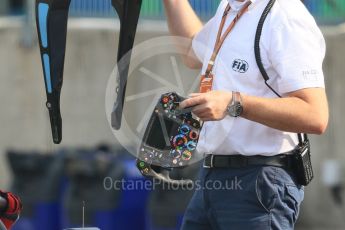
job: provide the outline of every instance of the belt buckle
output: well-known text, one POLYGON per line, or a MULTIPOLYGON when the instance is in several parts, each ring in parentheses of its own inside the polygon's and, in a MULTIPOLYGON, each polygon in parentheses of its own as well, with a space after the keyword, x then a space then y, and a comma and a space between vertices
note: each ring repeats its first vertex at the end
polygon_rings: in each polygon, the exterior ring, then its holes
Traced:
POLYGON ((214 161, 214 157, 216 157, 212 154, 208 155, 210 156, 210 165, 206 165, 206 160, 208 156, 205 157, 203 164, 203 168, 208 168, 206 169, 213 168, 214 164, 213 166, 214 161))

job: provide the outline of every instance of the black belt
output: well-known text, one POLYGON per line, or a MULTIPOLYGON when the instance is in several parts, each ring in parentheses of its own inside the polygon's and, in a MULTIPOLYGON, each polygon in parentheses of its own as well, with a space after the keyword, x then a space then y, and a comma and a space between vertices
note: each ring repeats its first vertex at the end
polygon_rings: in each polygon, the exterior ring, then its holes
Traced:
POLYGON ((277 155, 273 156, 261 156, 257 155, 253 156, 233 155, 215 155, 209 154, 205 157, 203 167, 206 168, 240 168, 248 166, 260 166, 258 165, 267 166, 271 166, 282 167, 291 170, 292 168, 292 155, 284 154, 277 155))

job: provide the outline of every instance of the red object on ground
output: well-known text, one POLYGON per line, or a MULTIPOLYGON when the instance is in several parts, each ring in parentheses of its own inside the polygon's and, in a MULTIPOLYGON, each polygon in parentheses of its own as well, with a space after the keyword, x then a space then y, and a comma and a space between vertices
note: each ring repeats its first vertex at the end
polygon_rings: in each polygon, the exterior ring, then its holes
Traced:
POLYGON ((19 197, 9 192, 4 192, 0 190, 0 215, 0 219, 7 229, 10 230, 11 228, 19 218, 20 214, 22 210, 22 203, 19 197))

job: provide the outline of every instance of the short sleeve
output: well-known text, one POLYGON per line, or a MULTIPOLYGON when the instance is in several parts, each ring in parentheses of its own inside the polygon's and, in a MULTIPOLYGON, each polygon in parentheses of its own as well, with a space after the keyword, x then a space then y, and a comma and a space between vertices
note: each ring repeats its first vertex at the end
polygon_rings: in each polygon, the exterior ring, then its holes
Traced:
POLYGON ((322 66, 325 55, 326 46, 324 38, 321 32, 317 26, 314 20, 311 20, 299 18, 300 19, 289 19, 273 30, 270 45, 270 57, 272 64, 278 75, 278 84, 279 92, 283 94, 306 88, 324 88, 325 86, 322 66))
POLYGON ((210 48, 208 46, 210 35, 212 32, 212 28, 214 25, 214 23, 215 19, 213 18, 207 22, 202 29, 202 30, 197 33, 194 38, 192 43, 192 47, 194 52, 199 60, 199 61, 203 62, 208 49, 210 48))

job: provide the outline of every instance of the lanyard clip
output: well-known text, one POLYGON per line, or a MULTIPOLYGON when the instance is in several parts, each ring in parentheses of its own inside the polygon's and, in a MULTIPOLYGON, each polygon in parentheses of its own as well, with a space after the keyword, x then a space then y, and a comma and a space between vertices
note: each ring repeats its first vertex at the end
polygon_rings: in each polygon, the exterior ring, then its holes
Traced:
POLYGON ((215 62, 216 61, 211 60, 208 62, 208 66, 205 73, 205 77, 208 78, 210 74, 212 74, 215 62))

